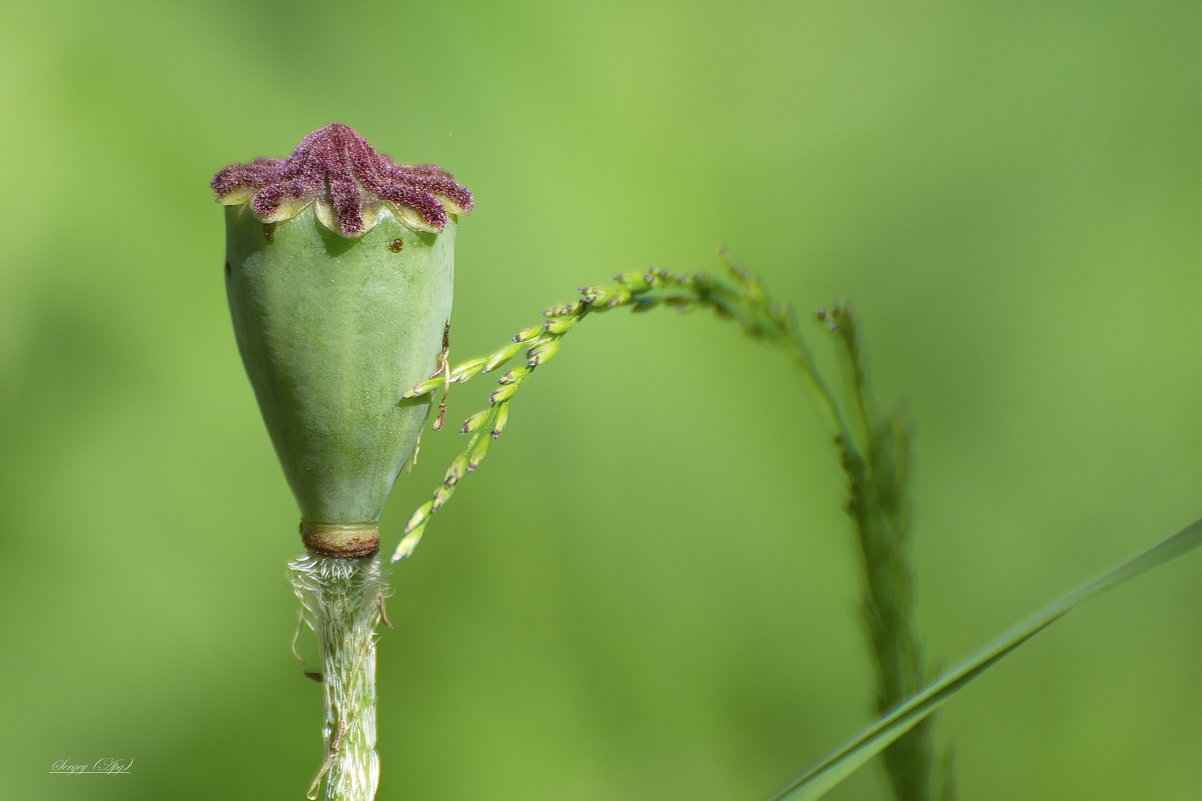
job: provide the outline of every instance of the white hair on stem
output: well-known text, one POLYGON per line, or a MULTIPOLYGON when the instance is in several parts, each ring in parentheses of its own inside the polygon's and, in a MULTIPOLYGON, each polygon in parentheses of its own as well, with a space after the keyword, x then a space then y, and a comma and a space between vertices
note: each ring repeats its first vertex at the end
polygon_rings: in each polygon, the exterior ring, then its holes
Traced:
POLYGON ((373 801, 379 781, 379 760, 376 750, 376 626, 383 613, 382 599, 387 595, 386 573, 377 558, 344 559, 306 554, 289 563, 289 579, 303 609, 303 620, 317 635, 321 663, 325 710, 323 736, 325 758, 306 796, 316 801, 324 780, 326 801, 373 801))

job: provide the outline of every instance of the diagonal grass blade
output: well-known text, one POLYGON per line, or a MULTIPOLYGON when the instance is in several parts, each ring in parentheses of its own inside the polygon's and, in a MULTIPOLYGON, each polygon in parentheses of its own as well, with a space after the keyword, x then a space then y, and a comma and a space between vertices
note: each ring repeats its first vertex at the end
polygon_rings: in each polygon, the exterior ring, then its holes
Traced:
POLYGON ((1070 593, 1017 625, 955 669, 951 671, 855 737, 833 754, 773 795, 770 801, 808 801, 819 798, 933 712, 975 678, 1082 602, 1103 591, 1119 585, 1147 571, 1167 563, 1202 545, 1202 518, 1110 572, 1070 593))

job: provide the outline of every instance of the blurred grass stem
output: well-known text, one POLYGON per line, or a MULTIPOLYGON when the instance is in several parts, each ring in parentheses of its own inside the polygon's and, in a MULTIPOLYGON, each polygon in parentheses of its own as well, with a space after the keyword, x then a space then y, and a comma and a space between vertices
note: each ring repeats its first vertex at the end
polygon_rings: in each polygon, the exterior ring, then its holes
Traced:
MULTIPOLYGON (((919 638, 909 553, 909 439, 903 423, 896 417, 878 414, 870 395, 857 322, 850 308, 836 307, 819 313, 840 344, 839 354, 847 376, 849 403, 858 434, 859 447, 843 446, 843 463, 849 483, 848 513, 854 521, 863 577, 861 609, 873 658, 876 681, 876 711, 881 717, 923 688, 931 676, 919 638)), ((950 760, 945 757, 937 768, 933 742, 933 718, 927 716, 883 753, 884 764, 895 801, 931 801, 938 772, 941 798, 951 798, 950 760)))

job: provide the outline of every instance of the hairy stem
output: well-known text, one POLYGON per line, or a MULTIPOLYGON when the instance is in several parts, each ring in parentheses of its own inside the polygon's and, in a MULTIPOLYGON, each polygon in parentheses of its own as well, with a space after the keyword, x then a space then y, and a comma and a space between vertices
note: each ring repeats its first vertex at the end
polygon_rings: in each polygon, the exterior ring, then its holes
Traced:
POLYGON ((303 608, 304 620, 317 636, 322 667, 321 680, 324 688, 323 761, 308 791, 307 798, 316 801, 324 781, 324 801, 373 801, 378 784, 379 760, 376 751, 376 627, 387 590, 383 568, 375 557, 352 559, 325 557, 308 553, 288 564, 292 586, 303 608))

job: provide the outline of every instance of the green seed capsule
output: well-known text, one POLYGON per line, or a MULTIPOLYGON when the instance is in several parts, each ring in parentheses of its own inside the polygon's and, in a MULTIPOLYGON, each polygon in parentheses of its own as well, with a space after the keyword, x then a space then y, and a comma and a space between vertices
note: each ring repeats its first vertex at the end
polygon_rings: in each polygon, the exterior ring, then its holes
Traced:
POLYGON ((401 400, 405 393, 435 373, 451 309, 455 214, 471 208, 470 194, 439 169, 431 166, 399 167, 376 152, 352 130, 335 124, 310 134, 287 161, 263 159, 226 168, 213 180, 214 189, 227 208, 227 292, 238 346, 282 467, 299 505, 306 542, 311 550, 333 556, 362 556, 371 538, 393 483, 414 449, 430 408, 430 396, 401 400))

